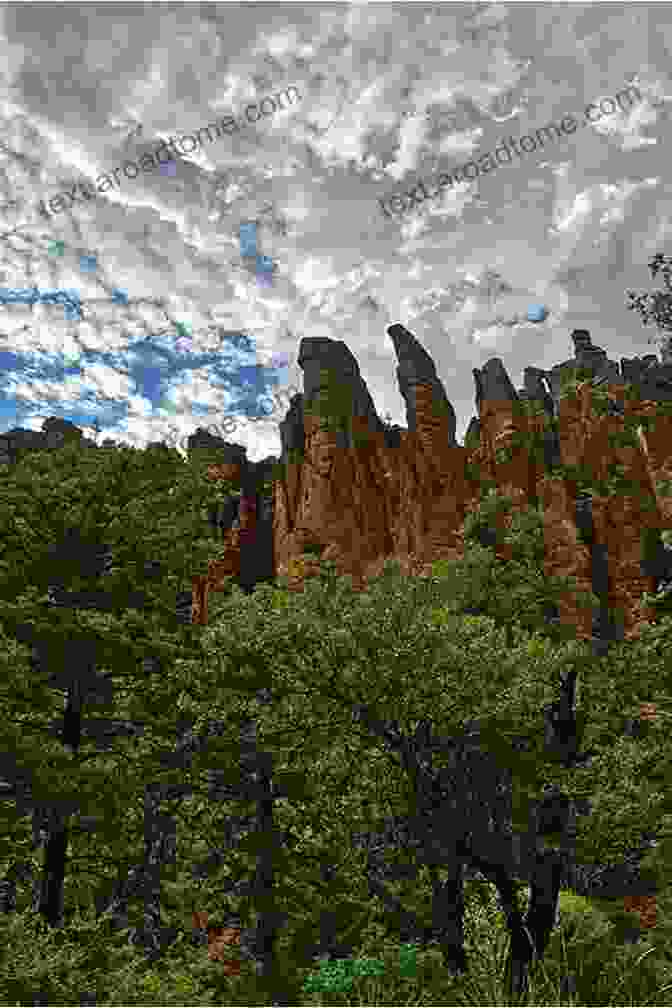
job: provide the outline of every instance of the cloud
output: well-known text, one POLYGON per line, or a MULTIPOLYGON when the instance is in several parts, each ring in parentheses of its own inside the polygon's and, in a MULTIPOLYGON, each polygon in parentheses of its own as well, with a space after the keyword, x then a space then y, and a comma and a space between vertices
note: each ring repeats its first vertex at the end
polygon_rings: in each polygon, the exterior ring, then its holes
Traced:
MULTIPOLYGON (((669 127, 663 116, 668 66, 649 45, 650 15, 644 8, 635 22, 624 7, 611 10, 598 27, 571 8, 493 5, 474 14, 453 5, 357 5, 330 10, 281 5, 240 7, 233 22, 227 8, 94 7, 63 17, 59 8, 8 7, 3 14, 5 94, 0 169, 0 207, 0 233, 20 224, 23 237, 0 239, 0 266, 17 286, 79 288, 85 317, 75 325, 56 318, 59 310, 0 306, 0 351, 12 347, 13 361, 0 376, 8 423, 31 426, 44 415, 104 414, 103 438, 155 441, 175 423, 188 430, 250 402, 235 372, 282 351, 289 356, 286 381, 301 383, 296 358, 301 337, 322 335, 345 340, 357 359, 379 411, 406 423, 386 327, 397 320, 409 326, 430 352, 457 412, 460 438, 475 410, 471 368, 500 355, 517 386, 528 363, 544 367, 569 357, 571 328, 584 325, 613 358, 650 350, 648 332, 625 307, 625 289, 650 288, 646 259, 664 246, 672 213, 659 155, 669 127), (376 198, 463 162, 474 148, 488 150, 509 132, 516 136, 569 112, 579 118, 586 102, 618 91, 630 79, 642 90, 643 101, 576 132, 576 136, 468 186, 447 190, 441 203, 412 213, 400 224, 383 219, 376 198), (303 100, 257 125, 181 158, 174 178, 153 172, 79 204, 50 222, 34 213, 35 201, 138 157, 162 138, 181 135, 295 82, 303 100), (258 218, 262 249, 279 267, 271 288, 260 287, 238 258, 238 225, 258 218), (192 323, 192 342, 185 354, 175 347, 175 323, 192 323), (550 309, 545 322, 525 324, 526 306, 538 300, 550 309), (221 332, 247 333, 253 342, 246 352, 217 338, 221 332), (50 238, 63 239, 68 251, 55 262, 46 249, 50 238), (96 255, 97 274, 81 274, 78 256, 96 255), (115 286, 129 291, 129 307, 108 304, 115 286)), ((241 419, 237 435, 254 459, 281 448, 277 426, 241 419)))

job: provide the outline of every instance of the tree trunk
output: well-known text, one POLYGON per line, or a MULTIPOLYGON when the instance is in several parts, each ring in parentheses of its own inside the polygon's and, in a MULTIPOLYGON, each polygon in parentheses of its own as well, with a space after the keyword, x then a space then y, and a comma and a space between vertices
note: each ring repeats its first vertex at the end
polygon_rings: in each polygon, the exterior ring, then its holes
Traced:
MULTIPOLYGON (((60 926, 63 918, 63 898, 67 859, 67 850, 69 834, 69 816, 61 813, 55 805, 47 816, 48 831, 38 904, 38 911, 52 927, 60 926)), ((83 692, 81 679, 78 677, 73 679, 68 692, 64 715, 61 741, 73 754, 77 752, 81 741, 83 692)))
POLYGON ((39 895, 38 911, 53 928, 61 925, 63 917, 63 895, 69 832, 67 822, 67 818, 54 809, 51 814, 39 895))
POLYGON ((261 843, 254 880, 251 886, 252 902, 257 918, 256 927, 252 929, 250 939, 250 929, 241 929, 239 941, 242 951, 253 958, 255 971, 266 993, 272 997, 274 1003, 295 1004, 296 992, 287 990, 277 958, 277 946, 278 932, 285 919, 285 915, 276 911, 273 895, 275 868, 274 848, 280 839, 274 827, 274 791, 272 777, 273 762, 272 754, 258 750, 256 742, 257 730, 256 720, 248 719, 240 727, 241 754, 240 760, 241 776, 241 794, 252 795, 256 800, 255 832, 261 843))
POLYGON ((437 869, 432 870, 433 879, 432 920, 435 936, 440 940, 444 965, 453 973, 464 973, 467 967, 467 959, 464 947, 464 863, 456 858, 449 869, 449 878, 443 883, 439 880, 437 869))
POLYGON ((550 936, 555 926, 558 900, 564 868, 564 859, 558 851, 539 851, 531 885, 530 901, 525 919, 525 925, 529 930, 534 946, 534 955, 537 960, 543 959, 550 936))
POLYGON ((505 981, 508 997, 517 998, 527 993, 529 981, 528 977, 529 965, 534 955, 534 942, 524 922, 518 905, 517 886, 506 873, 501 872, 496 883, 510 936, 510 947, 505 972, 505 981))

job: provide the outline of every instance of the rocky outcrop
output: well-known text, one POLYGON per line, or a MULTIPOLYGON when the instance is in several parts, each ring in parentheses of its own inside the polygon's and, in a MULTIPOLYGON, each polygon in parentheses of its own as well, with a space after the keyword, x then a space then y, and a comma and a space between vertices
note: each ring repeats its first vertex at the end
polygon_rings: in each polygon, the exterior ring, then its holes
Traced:
MULTIPOLYGON (((566 593, 550 617, 573 627, 579 636, 593 640, 598 651, 614 639, 634 636, 653 613, 640 605, 642 594, 672 585, 672 552, 662 543, 661 530, 672 529, 672 409, 672 364, 660 364, 654 355, 612 362, 583 329, 573 331, 574 357, 547 371, 531 366, 525 369, 523 388, 516 390, 498 357, 474 370, 476 409, 462 447, 455 440, 455 415, 427 352, 404 326, 394 324, 388 331, 398 359, 397 378, 407 409, 408 429, 382 424, 352 354, 342 341, 302 339, 298 361, 304 372, 304 393, 294 396, 280 429, 282 458, 250 463, 243 448, 199 429, 189 440, 189 453, 204 453, 209 479, 230 484, 209 515, 222 541, 204 576, 193 577, 192 620, 206 624, 209 591, 222 591, 233 577, 248 592, 260 581, 284 576, 294 591, 320 569, 320 560, 329 560, 361 590, 394 557, 408 575, 427 575, 436 559, 458 559, 464 551, 464 518, 479 505, 484 480, 512 499, 514 509, 538 506, 543 517, 546 574, 575 577, 576 590, 566 593), (580 603, 576 591, 593 592, 600 603, 594 607, 580 603), (616 492, 607 482, 618 471, 630 480, 616 492), (641 421, 634 437, 624 438, 627 417, 641 421), (260 491, 272 480, 272 499, 260 491), (536 452, 530 451, 529 438, 536 439, 536 452)), ((0 436, 0 454, 11 460, 23 452, 81 434, 73 425, 50 418, 42 433, 16 430, 0 436)), ((511 515, 501 514, 480 538, 506 560, 508 554, 504 534, 511 515)))
MULTIPOLYGON (((659 530, 672 526, 672 507, 659 482, 672 476, 668 443, 672 418, 658 415, 658 404, 672 396, 672 369, 650 356, 615 362, 592 343, 586 329, 573 332, 575 357, 549 370, 526 368, 524 388, 516 391, 498 357, 474 372, 478 417, 471 422, 464 448, 455 442, 455 416, 426 351, 402 325, 388 329, 399 361, 397 376, 407 408, 408 430, 395 429, 393 440, 381 426, 352 357, 344 344, 321 340, 302 340, 299 362, 312 375, 303 397, 296 395, 282 431, 283 477, 274 485, 274 571, 289 578, 290 587, 297 588, 319 567, 317 556, 334 560, 341 573, 349 573, 358 589, 379 572, 388 557, 396 557, 407 574, 427 574, 433 560, 458 557, 463 549, 463 520, 478 503, 484 478, 511 497, 515 508, 537 504, 543 512, 547 574, 575 576, 578 590, 593 591, 601 602, 595 610, 578 603, 575 591, 564 595, 557 618, 574 627, 579 636, 600 641, 636 634, 643 619, 654 618, 639 608, 643 591, 655 591, 664 571, 669 578, 671 569, 659 530), (632 493, 581 492, 575 481, 550 471, 559 464, 581 468, 594 481, 606 480, 620 467, 632 477, 632 493), (656 416, 655 426, 640 431, 635 445, 619 444, 617 435, 624 430, 626 384, 631 384, 635 397, 627 401, 629 415, 656 416), (543 448, 541 456, 534 457, 520 439, 535 433, 543 448), (594 396, 608 390, 606 413, 594 396), (646 559, 642 544, 646 528, 652 537, 646 559), (579 380, 578 388, 566 391, 569 379, 579 380), (534 412, 523 408, 532 401, 542 407, 534 412)), ((508 556, 502 537, 508 519, 503 515, 492 533, 499 555, 508 556)))
MULTIPOLYGON (((448 417, 448 443, 452 448, 458 445, 455 437, 456 427, 456 418, 454 410, 437 375, 435 365, 427 353, 408 330, 400 324, 396 324, 387 329, 398 359, 397 376, 401 394, 405 402, 409 430, 418 429, 418 420, 422 431, 422 425, 428 421, 430 417, 448 417), (419 399, 426 400, 426 389, 431 389, 432 407, 431 412, 424 408, 418 411, 419 399)), ((433 429, 430 426, 429 441, 433 429)))
POLYGON ((427 538, 442 557, 451 555, 460 543, 456 505, 465 494, 464 451, 455 441, 455 415, 436 376, 435 368, 425 351, 402 325, 389 330, 400 362, 398 372, 400 386, 415 428, 413 434, 398 429, 387 431, 372 410, 370 397, 362 395, 360 373, 344 343, 336 344, 328 359, 322 357, 324 341, 302 340, 299 362, 312 361, 317 355, 322 382, 319 395, 309 386, 302 401, 304 442, 303 458, 293 460, 283 454, 284 478, 275 484, 274 549, 277 573, 302 579, 305 566, 315 569, 316 561, 299 559, 307 546, 321 551, 321 559, 334 561, 339 569, 352 575, 354 585, 361 586, 370 574, 381 569, 387 555, 399 555, 404 569, 412 570, 412 559, 427 538), (410 494, 418 483, 429 488, 418 507, 408 508, 410 494), (445 483, 445 489, 438 501, 432 491, 445 483), (447 449, 443 455, 433 450, 438 441, 447 449), (344 366, 341 370, 336 353, 340 353, 344 366), (322 423, 326 405, 328 421, 322 423))

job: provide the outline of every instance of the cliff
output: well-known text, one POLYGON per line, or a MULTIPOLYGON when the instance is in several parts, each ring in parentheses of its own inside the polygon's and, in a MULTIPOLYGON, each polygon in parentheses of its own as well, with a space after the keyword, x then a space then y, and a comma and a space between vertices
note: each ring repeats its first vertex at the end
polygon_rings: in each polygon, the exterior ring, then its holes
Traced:
MULTIPOLYGON (((665 496, 664 482, 672 475, 671 439, 672 366, 659 364, 655 355, 612 362, 583 329, 574 331, 575 356, 547 372, 533 367, 525 368, 523 389, 515 389, 498 357, 474 371, 477 416, 471 420, 463 447, 455 439, 455 414, 429 355, 405 327, 393 324, 388 331, 398 359, 397 380, 406 405, 408 429, 386 428, 378 417, 353 355, 343 342, 310 338, 301 340, 299 362, 304 372, 304 394, 295 396, 280 429, 282 445, 281 476, 273 483, 272 574, 288 576, 291 589, 298 590, 322 560, 333 560, 340 573, 350 574, 358 590, 381 571, 387 558, 396 557, 407 575, 428 575, 433 560, 458 558, 464 550, 464 517, 478 505, 484 479, 512 498, 515 509, 537 504, 543 515, 547 575, 573 575, 580 590, 593 590, 601 602, 596 614, 579 605, 571 592, 563 596, 556 619, 573 626, 580 637, 600 643, 636 634, 642 622, 654 613, 639 609, 643 591, 654 592, 671 576, 672 566, 659 532, 672 526, 672 503, 665 496), (634 423, 635 435, 626 443, 626 414, 634 423), (626 483, 609 487, 606 482, 619 473, 626 483), (579 383, 566 390, 564 383, 573 378, 579 383)), ((222 553, 195 591, 194 620, 207 622, 207 589, 215 590, 222 573, 241 574, 241 532, 254 537, 255 509, 240 515, 240 528, 225 530, 222 553)), ((508 520, 504 515, 490 534, 500 556, 507 556, 501 534, 508 520)))
MULTIPOLYGON (((192 577, 192 621, 207 624, 209 592, 223 590, 231 577, 248 593, 258 582, 285 575, 291 590, 301 590, 304 581, 318 570, 320 560, 333 560, 339 573, 350 574, 358 591, 381 572, 387 558, 396 558, 407 575, 428 575, 434 560, 460 558, 464 549, 464 518, 477 507, 485 483, 510 496, 514 509, 538 506, 543 518, 546 574, 575 577, 578 590, 592 590, 601 602, 595 613, 579 604, 572 591, 565 594, 552 618, 570 626, 600 652, 611 639, 631 638, 654 613, 640 606, 642 595, 672 583, 672 553, 662 544, 661 531, 672 528, 672 499, 666 495, 672 463, 672 365, 659 363, 655 355, 612 362, 583 329, 573 331, 574 356, 548 371, 526 367, 523 388, 515 390, 500 359, 494 357, 474 373, 476 411, 462 445, 457 444, 455 414, 428 353, 402 324, 388 328, 398 361, 397 378, 406 406, 408 430, 382 424, 354 357, 344 342, 311 338, 301 340, 299 362, 304 374, 304 393, 295 396, 280 428, 282 456, 249 462, 245 450, 199 429, 188 441, 188 453, 205 450, 208 478, 225 486, 209 517, 222 539, 205 576, 192 577)), ((50 417, 41 433, 16 429, 0 435, 0 462, 11 463, 25 451, 53 447, 82 434, 73 424, 50 417)), ((506 559, 503 532, 510 519, 503 513, 482 538, 506 559)))

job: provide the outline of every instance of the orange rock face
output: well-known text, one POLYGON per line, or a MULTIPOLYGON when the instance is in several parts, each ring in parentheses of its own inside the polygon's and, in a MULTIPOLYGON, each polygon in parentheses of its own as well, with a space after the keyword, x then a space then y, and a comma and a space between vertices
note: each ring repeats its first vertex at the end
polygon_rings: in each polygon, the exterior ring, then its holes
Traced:
POLYGON ((241 475, 241 468, 239 464, 235 463, 225 463, 225 464, 208 465, 206 476, 212 481, 228 480, 235 484, 239 483, 241 475))
POLYGON ((655 721, 657 717, 657 709, 656 704, 648 702, 640 704, 640 719, 655 721))
MULTIPOLYGON (((652 578, 643 576, 640 569, 642 528, 662 526, 662 517, 657 506, 653 512, 645 510, 647 498, 655 503, 654 479, 640 440, 633 445, 619 444, 618 435, 626 430, 621 416, 601 416, 596 413, 590 382, 578 387, 576 395, 569 395, 560 403, 560 443, 563 464, 584 465, 594 479, 605 479, 620 465, 632 481, 632 492, 603 495, 595 493, 592 499, 592 513, 597 541, 606 547, 609 570, 609 607, 622 623, 626 639, 636 634, 642 621, 638 603, 644 591, 651 592, 654 586, 652 578)), ((624 386, 610 383, 607 387, 614 402, 623 398, 624 386)), ((639 405, 629 413, 639 412, 639 405)))
MULTIPOLYGON (((468 455, 464 448, 448 446, 439 423, 433 427, 434 444, 428 435, 432 425, 425 424, 425 451, 421 454, 419 434, 402 433, 400 450, 386 450, 379 435, 370 450, 336 448, 328 435, 307 433, 305 461, 296 477, 298 492, 290 497, 285 483, 276 486, 274 536, 277 573, 293 575, 290 587, 300 587, 291 563, 309 539, 328 545, 322 557, 334 559, 343 573, 351 573, 358 585, 381 570, 386 557, 397 557, 406 573, 428 573, 432 560, 458 558, 463 548, 463 519, 478 502, 479 487, 465 476, 465 462, 478 464, 482 476, 492 479, 499 490, 513 498, 514 506, 523 507, 536 495, 542 508, 548 575, 574 576, 579 591, 591 592, 591 558, 589 548, 581 542, 574 515, 575 487, 570 480, 548 478, 526 453, 512 449, 510 459, 501 459, 501 450, 511 447, 514 435, 541 428, 541 419, 514 416, 510 403, 484 400, 480 407, 481 445, 468 455)), ((631 637, 643 621, 638 605, 644 591, 653 592, 653 578, 641 575, 641 528, 665 517, 645 511, 643 493, 653 494, 654 472, 641 447, 609 447, 608 438, 624 425, 618 418, 590 416, 586 408, 592 388, 587 384, 579 388, 585 412, 578 417, 570 399, 562 400, 559 426, 562 463, 588 465, 599 479, 615 465, 624 465, 632 474, 637 492, 593 497, 593 515, 598 541, 606 546, 609 560, 609 606, 621 615, 626 637, 631 637)), ((581 638, 591 637, 592 609, 581 605, 573 592, 567 592, 560 607, 560 621, 572 625, 581 638)), ((418 398, 418 423, 422 415, 423 392, 420 388, 418 398)), ((506 560, 506 544, 497 547, 498 554, 506 560)), ((506 514, 498 520, 502 528, 508 523, 506 514)))
MULTIPOLYGON (((590 553, 587 546, 582 543, 574 519, 574 512, 571 488, 562 480, 543 479, 539 486, 543 520, 545 555, 545 573, 549 576, 575 576, 577 590, 582 592, 591 591, 592 582, 590 553)), ((576 626, 577 636, 586 639, 591 635, 592 611, 580 605, 574 591, 569 591, 562 594, 559 604, 559 617, 562 624, 576 626)))
MULTIPOLYGON (((550 475, 542 461, 520 447, 521 437, 544 430, 545 415, 528 415, 512 400, 483 396, 478 403, 481 443, 469 450, 453 442, 449 416, 436 407, 436 384, 429 379, 411 383, 415 422, 413 431, 401 430, 395 446, 368 416, 352 416, 347 444, 335 430, 326 430, 315 412, 303 414, 303 445, 301 461, 286 460, 284 478, 274 482, 273 553, 275 574, 288 577, 290 590, 301 590, 305 580, 319 571, 320 558, 303 553, 306 546, 320 546, 322 560, 333 560, 339 573, 350 575, 357 591, 380 572, 387 558, 397 558, 405 574, 428 575, 433 561, 458 559, 464 551, 464 517, 478 505, 483 478, 512 498, 514 511, 536 501, 542 510, 547 575, 574 575, 579 591, 592 591, 591 547, 582 540, 576 522, 577 483, 568 477, 550 475)), ((618 435, 625 430, 622 415, 606 415, 597 408, 596 390, 589 380, 559 399, 557 417, 561 464, 582 467, 595 479, 607 479, 620 466, 632 479, 628 493, 592 493, 593 541, 607 550, 608 606, 618 616, 626 637, 632 637, 653 614, 641 608, 641 593, 654 591, 654 579, 641 574, 641 536, 643 528, 672 528, 672 496, 662 494, 659 481, 672 478, 672 417, 659 417, 648 430, 639 429, 631 444, 618 444, 618 435)), ((240 573, 240 536, 255 526, 255 514, 241 512, 240 530, 230 529, 218 556, 211 562, 207 576, 194 584, 194 610, 199 622, 207 622, 207 592, 218 589, 223 577, 240 573)), ((579 604, 573 591, 564 594, 558 616, 582 638, 591 637, 592 609, 579 604)), ((643 417, 656 413, 659 403, 628 399, 627 410, 643 417)), ((616 402, 623 400, 624 385, 612 381, 600 386, 616 402)), ((211 477, 231 479, 234 466, 212 466, 211 477)), ((505 514, 496 519, 502 532, 510 519, 505 514)), ((508 558, 505 542, 495 547, 502 558, 508 558)))
POLYGON ((224 962, 223 969, 225 975, 240 975, 240 962, 227 958, 230 954, 230 946, 240 946, 240 929, 236 927, 219 927, 208 924, 208 913, 204 911, 194 911, 192 915, 192 923, 194 928, 207 930, 208 942, 208 949, 207 956, 209 960, 224 962))
POLYGON ((650 929, 656 927, 657 921, 657 901, 655 895, 643 895, 637 896, 624 897, 624 911, 635 913, 639 916, 639 924, 642 929, 650 929))
MULTIPOLYGON (((257 521, 254 500, 241 497, 239 523, 239 527, 230 529, 224 534, 222 546, 217 556, 209 561, 207 574, 192 577, 192 623, 206 625, 208 621, 208 597, 210 591, 222 591, 225 585, 225 578, 239 576, 241 561, 241 542, 254 539, 257 521)), ((209 466, 208 475, 212 481, 225 480, 236 483, 240 481, 240 467, 232 465, 209 466)))

